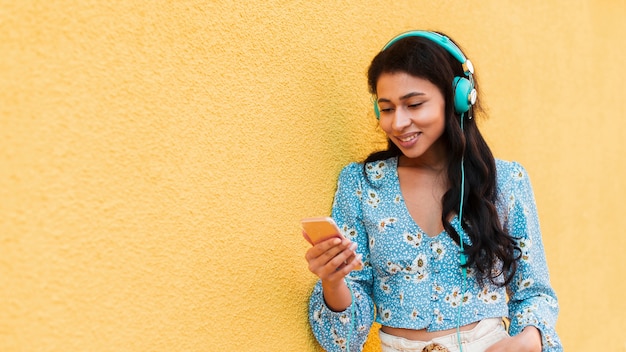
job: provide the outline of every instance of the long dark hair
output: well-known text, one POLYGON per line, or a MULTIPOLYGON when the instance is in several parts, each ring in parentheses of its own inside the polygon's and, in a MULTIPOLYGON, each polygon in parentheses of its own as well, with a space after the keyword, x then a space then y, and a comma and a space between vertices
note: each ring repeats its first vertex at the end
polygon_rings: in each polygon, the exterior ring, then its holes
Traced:
MULTIPOLYGON (((482 284, 486 278, 495 285, 506 285, 511 281, 517 268, 517 259, 520 253, 515 241, 502 227, 495 206, 497 195, 495 160, 489 147, 479 131, 475 118, 469 119, 465 114, 463 130, 460 123, 462 117, 454 111, 454 107, 452 82, 455 76, 464 76, 462 65, 442 47, 428 39, 420 37, 406 37, 396 42, 373 59, 368 71, 368 82, 371 95, 376 95, 377 82, 381 74, 402 72, 428 80, 439 88, 445 98, 445 127, 442 137, 449 157, 447 167, 447 182, 450 188, 446 191, 442 199, 442 221, 444 228, 454 241, 459 244, 459 235, 448 219, 459 210, 461 177, 461 163, 464 159, 465 175, 465 189, 462 225, 464 230, 470 237, 472 244, 464 244, 465 252, 468 257, 467 266, 474 269, 477 280, 482 284)), ((381 160, 402 155, 400 149, 389 139, 387 150, 373 153, 366 158, 365 163, 381 160)), ((478 100, 469 113, 475 116, 483 111, 478 100)), ((475 86, 478 91, 478 85, 474 76, 475 86)))

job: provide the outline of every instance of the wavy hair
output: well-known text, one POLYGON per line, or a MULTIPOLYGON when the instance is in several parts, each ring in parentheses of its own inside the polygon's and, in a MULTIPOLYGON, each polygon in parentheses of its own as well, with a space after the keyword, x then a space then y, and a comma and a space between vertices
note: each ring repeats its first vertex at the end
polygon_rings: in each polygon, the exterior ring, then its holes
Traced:
MULTIPOLYGON (((442 47, 428 39, 420 37, 406 37, 396 42, 374 58, 368 70, 368 82, 370 93, 376 96, 378 80, 381 74, 401 72, 430 81, 439 88, 445 98, 445 127, 442 137, 447 150, 448 160, 446 174, 449 187, 442 198, 442 221, 444 229, 458 245, 461 238, 448 219, 458 212, 460 203, 461 163, 464 159, 465 175, 465 184, 463 218, 461 222, 464 230, 471 239, 472 245, 464 244, 465 252, 468 258, 466 266, 474 268, 477 281, 482 284, 487 280, 494 284, 504 286, 511 281, 517 268, 517 260, 521 254, 515 239, 508 234, 500 222, 495 205, 497 194, 495 161, 491 151, 479 130, 475 118, 469 119, 465 116, 463 130, 460 123, 462 117, 455 112, 452 83, 455 76, 464 76, 462 65, 442 47)), ((364 164, 402 155, 401 151, 389 138, 387 150, 375 152, 367 157, 364 164)), ((470 116, 484 113, 479 99, 469 112, 470 116)), ((475 87, 478 91, 478 85, 474 76, 475 87)))

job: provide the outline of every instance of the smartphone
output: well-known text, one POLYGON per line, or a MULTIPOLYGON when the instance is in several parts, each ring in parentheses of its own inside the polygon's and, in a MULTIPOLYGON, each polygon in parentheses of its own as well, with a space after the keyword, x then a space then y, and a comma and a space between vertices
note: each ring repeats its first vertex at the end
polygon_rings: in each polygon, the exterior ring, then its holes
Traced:
POLYGON ((335 237, 342 239, 343 237, 338 227, 332 218, 328 217, 312 217, 310 218, 305 218, 301 220, 302 229, 304 230, 304 236, 307 241, 313 245, 319 242, 335 237))
MULTIPOLYGON (((313 245, 317 243, 334 237, 342 239, 344 238, 341 233, 338 227, 332 218, 328 217, 314 217, 310 218, 305 218, 301 220, 301 224, 304 231, 304 236, 307 241, 313 245)), ((354 270, 362 270, 363 266, 361 262, 354 270)), ((361 255, 357 255, 356 260, 361 261, 361 255)))

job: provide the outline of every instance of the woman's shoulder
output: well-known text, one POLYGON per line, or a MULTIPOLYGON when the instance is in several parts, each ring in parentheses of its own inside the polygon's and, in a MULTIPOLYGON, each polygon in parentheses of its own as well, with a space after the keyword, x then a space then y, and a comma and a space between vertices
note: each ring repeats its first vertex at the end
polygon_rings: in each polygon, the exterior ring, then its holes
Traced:
POLYGON ((504 177, 509 177, 521 174, 526 174, 526 170, 519 162, 500 159, 496 158, 495 160, 496 168, 498 175, 504 177))
POLYGON ((496 166, 497 180, 497 185, 500 190, 508 189, 518 186, 520 181, 528 181, 528 174, 525 168, 518 162, 499 159, 495 159, 496 166))
POLYGON ((352 162, 346 165, 341 171, 340 178, 351 178, 355 177, 363 180, 367 180, 370 184, 375 185, 381 182, 389 176, 396 173, 397 162, 397 158, 393 157, 388 159, 365 162, 352 162))

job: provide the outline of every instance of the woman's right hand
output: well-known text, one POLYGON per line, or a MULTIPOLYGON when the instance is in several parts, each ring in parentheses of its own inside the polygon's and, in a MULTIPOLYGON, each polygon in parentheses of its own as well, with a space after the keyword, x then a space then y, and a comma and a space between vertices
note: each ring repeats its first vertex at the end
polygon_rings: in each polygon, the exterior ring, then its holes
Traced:
POLYGON ((332 238, 320 242, 311 247, 306 253, 305 257, 309 265, 309 270, 320 278, 322 284, 324 299, 328 307, 334 311, 342 311, 348 308, 352 302, 351 293, 344 279, 352 270, 359 270, 363 267, 361 255, 356 253, 357 244, 347 239, 332 238))
POLYGON ((352 242, 348 239, 331 238, 320 242, 311 247, 306 253, 305 257, 308 263, 309 270, 321 279, 325 286, 343 282, 343 278, 353 270, 359 270, 362 266, 362 257, 356 253, 357 244, 352 242))

